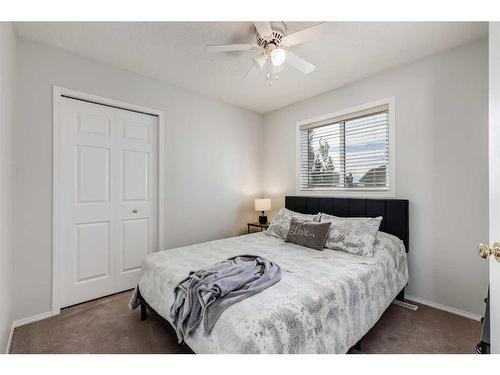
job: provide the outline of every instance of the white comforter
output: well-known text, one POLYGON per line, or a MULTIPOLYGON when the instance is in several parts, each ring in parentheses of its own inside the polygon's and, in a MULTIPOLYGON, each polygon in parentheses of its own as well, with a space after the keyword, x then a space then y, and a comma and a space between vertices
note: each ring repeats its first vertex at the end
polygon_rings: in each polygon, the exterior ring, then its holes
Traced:
POLYGON ((408 280, 407 259, 403 244, 395 237, 379 232, 374 257, 363 257, 326 249, 318 251, 285 242, 281 239, 260 233, 209 242, 158 252, 150 255, 145 259, 139 284, 141 294, 155 311, 171 322, 169 311, 174 299, 173 291, 178 282, 185 278, 190 271, 199 269, 233 256, 246 254, 262 256, 278 264, 282 270, 282 280, 273 286, 230 307, 222 314, 209 335, 205 337, 201 324, 185 342, 197 353, 344 353, 368 332, 408 280))

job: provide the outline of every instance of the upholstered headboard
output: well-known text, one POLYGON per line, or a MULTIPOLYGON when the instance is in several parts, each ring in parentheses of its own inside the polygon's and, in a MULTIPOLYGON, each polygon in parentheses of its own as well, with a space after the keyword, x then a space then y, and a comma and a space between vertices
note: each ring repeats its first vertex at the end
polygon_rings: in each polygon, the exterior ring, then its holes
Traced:
POLYGON ((380 228, 381 231, 397 236, 404 242, 407 253, 409 249, 409 201, 402 199, 371 199, 319 197, 293 196, 285 196, 285 207, 293 211, 301 213, 314 214, 320 212, 341 217, 373 217, 382 216, 383 218, 380 228))

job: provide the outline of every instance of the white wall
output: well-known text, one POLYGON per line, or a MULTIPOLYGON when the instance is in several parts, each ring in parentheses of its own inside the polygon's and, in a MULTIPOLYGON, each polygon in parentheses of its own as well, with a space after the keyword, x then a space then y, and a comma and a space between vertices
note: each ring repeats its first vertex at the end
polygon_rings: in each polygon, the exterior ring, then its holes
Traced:
POLYGON ((0 22, 0 294, 1 298, 0 309, 0 353, 4 353, 7 343, 12 321, 13 289, 13 254, 14 242, 12 217, 14 213, 13 207, 14 199, 14 160, 13 156, 14 130, 14 87, 16 44, 14 29, 12 23, 0 22))
POLYGON ((52 84, 162 110, 166 112, 166 239, 168 248, 234 235, 244 232, 246 221, 257 218, 253 208, 253 197, 261 195, 261 169, 263 145, 263 116, 182 89, 71 54, 62 50, 20 38, 18 42, 18 115, 16 151, 17 162, 15 284, 15 319, 51 311, 52 240, 52 84))
POLYGON ((284 206, 284 194, 295 194, 295 122, 308 119, 395 95, 396 105, 396 133, 397 197, 410 199, 410 278, 407 294, 472 313, 482 314, 484 307, 482 300, 486 292, 488 276, 488 265, 477 256, 476 245, 488 240, 488 40, 481 40, 357 82, 347 86, 278 110, 265 115, 264 193, 273 199, 273 209, 284 206))

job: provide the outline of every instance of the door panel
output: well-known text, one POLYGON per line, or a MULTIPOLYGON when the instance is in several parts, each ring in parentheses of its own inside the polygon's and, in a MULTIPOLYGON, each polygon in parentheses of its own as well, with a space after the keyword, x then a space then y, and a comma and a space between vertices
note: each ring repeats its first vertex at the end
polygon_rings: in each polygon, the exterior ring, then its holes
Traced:
POLYGON ((122 150, 123 180, 123 201, 147 201, 149 198, 149 152, 122 150))
POLYGON ((121 272, 125 272, 139 269, 143 259, 147 254, 147 250, 149 247, 149 218, 141 218, 139 219, 130 219, 122 221, 122 267, 121 272), (137 251, 137 249, 142 249, 142 251, 137 251))
POLYGON ((127 120, 123 120, 123 138, 132 140, 136 140, 143 141, 149 144, 150 134, 150 127, 139 122, 135 122, 127 120))
POLYGON ((158 241, 157 214, 157 117, 66 98, 62 98, 61 114, 60 165, 61 170, 59 195, 61 231, 59 235, 61 252, 60 267, 61 274, 60 285, 62 307, 135 287, 138 281, 142 260, 149 252, 156 250, 158 241))
POLYGON ((76 145, 77 155, 76 169, 77 183, 77 189, 76 193, 78 203, 104 203, 109 202, 110 186, 110 149, 101 147, 93 147, 76 145))
POLYGON ((99 135, 109 137, 111 133, 111 120, 109 116, 104 115, 104 116, 87 113, 78 113, 77 116, 78 120, 77 124, 77 128, 78 132, 99 135))
POLYGON ((110 222, 94 222, 92 223, 84 223, 76 225, 76 250, 77 254, 75 267, 76 271, 76 282, 87 282, 97 278, 107 277, 111 276, 110 267, 110 222))

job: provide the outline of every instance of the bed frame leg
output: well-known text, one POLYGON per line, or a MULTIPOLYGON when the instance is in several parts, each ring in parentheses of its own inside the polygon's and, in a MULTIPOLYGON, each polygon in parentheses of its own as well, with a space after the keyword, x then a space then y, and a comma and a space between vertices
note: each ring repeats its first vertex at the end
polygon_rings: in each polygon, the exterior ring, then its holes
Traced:
POLYGON ((361 340, 360 340, 355 344, 354 348, 359 351, 361 351, 361 340))
POLYGON ((405 290, 404 287, 398 295, 397 295, 395 299, 402 302, 405 302, 405 290))
POLYGON ((141 321, 145 321, 147 318, 147 308, 144 303, 141 302, 141 306, 140 304, 141 310, 141 321))

